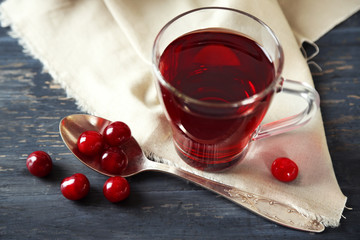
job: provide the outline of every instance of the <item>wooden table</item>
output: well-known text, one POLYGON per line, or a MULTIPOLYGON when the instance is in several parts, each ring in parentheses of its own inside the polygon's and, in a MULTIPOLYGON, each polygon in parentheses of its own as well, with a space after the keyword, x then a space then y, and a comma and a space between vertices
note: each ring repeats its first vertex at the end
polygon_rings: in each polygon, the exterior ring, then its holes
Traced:
POLYGON ((49 74, 42 72, 42 63, 22 53, 22 47, 12 38, 7 35, 8 29, 0 29, 0 239, 153 239, 348 239, 360 239, 360 173, 360 12, 344 22, 316 42, 320 48, 320 54, 314 59, 323 69, 322 73, 314 69, 314 81, 322 99, 321 106, 328 143, 338 181, 345 195, 349 197, 347 206, 352 207, 353 211, 345 210, 341 226, 335 229, 328 228, 321 235, 293 230, 275 224, 253 214, 233 203, 206 190, 177 178, 159 173, 144 173, 128 179, 131 185, 131 196, 121 204, 112 204, 105 199, 102 193, 102 186, 107 178, 88 169, 73 157, 64 145, 58 133, 58 124, 61 118, 70 114, 80 113, 73 99, 67 98, 63 89, 53 82, 49 74), (60 194, 60 180, 76 172, 81 172, 87 175, 91 182, 91 190, 89 196, 77 202, 67 200, 60 194), (51 175, 45 178, 35 178, 26 169, 25 160, 28 154, 36 150, 43 150, 50 153, 54 161, 54 169, 51 175))

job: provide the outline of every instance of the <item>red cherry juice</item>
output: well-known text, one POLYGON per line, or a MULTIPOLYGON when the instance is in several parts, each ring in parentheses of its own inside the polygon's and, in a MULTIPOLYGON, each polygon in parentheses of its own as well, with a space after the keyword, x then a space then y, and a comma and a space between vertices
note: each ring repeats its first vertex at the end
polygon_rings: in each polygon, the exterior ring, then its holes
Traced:
POLYGON ((269 105, 273 91, 255 101, 245 105, 236 103, 263 91, 274 81, 274 66, 261 46, 251 39, 241 35, 217 29, 207 29, 186 34, 173 41, 164 51, 160 58, 159 67, 161 74, 167 83, 182 94, 177 94, 168 87, 160 84, 162 99, 172 126, 174 141, 176 149, 185 162, 196 168, 207 171, 217 171, 225 169, 233 165, 240 159, 240 155, 246 147, 253 133, 262 120, 269 105), (198 100, 200 104, 190 100, 184 100, 184 96, 198 100))

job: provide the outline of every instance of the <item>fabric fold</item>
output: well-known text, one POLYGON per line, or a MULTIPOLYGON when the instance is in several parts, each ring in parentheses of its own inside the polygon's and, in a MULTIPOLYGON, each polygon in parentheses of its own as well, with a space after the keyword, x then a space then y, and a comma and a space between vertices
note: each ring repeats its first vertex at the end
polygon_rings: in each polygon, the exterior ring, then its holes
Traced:
POLYGON ((314 42, 324 35, 325 33, 350 16, 360 10, 360 0, 347 0, 346 2, 339 0, 326 0, 318 1, 304 0, 298 1, 278 0, 279 4, 283 11, 295 35, 300 46, 305 41, 314 42))

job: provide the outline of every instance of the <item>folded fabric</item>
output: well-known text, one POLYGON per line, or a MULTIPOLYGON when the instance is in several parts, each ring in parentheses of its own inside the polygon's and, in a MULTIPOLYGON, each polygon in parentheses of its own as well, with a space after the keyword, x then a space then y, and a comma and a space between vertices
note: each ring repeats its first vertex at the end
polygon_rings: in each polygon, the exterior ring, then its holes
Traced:
MULTIPOLYGON (((113 120, 125 121, 130 127, 134 136, 147 154, 164 160, 171 164, 208 178, 290 205, 303 214, 328 226, 338 226, 346 200, 339 187, 336 180, 327 146, 320 111, 315 119, 305 126, 295 131, 255 142, 249 154, 240 164, 227 172, 219 173, 208 173, 199 171, 188 166, 177 156, 171 140, 171 132, 157 98, 151 70, 151 52, 154 39, 162 26, 173 17, 187 10, 205 6, 222 6, 235 8, 257 16, 270 26, 279 38, 285 53, 284 77, 313 84, 307 63, 298 48, 303 40, 315 40, 340 21, 360 7, 359 1, 342 2, 333 0, 321 5, 302 0, 296 2, 300 7, 298 12, 285 1, 267 0, 218 1, 166 0, 139 1, 126 0, 122 1, 106 0, 102 1, 70 0, 8 0, 1 5, 1 20, 3 26, 11 26, 13 36, 18 38, 28 52, 41 61, 54 79, 65 88, 69 96, 75 98, 79 106, 86 111, 113 120), (272 162, 276 157, 288 157, 297 162, 300 172, 298 179, 288 185, 273 178, 269 169, 272 162), (316 15, 304 19, 300 17, 310 9, 312 13, 321 8, 323 13, 319 22, 316 15), (342 12, 337 19, 332 18, 336 5, 341 3, 342 12)), ((300 109, 303 104, 287 96, 279 94, 264 121, 273 121, 292 114, 300 109)))

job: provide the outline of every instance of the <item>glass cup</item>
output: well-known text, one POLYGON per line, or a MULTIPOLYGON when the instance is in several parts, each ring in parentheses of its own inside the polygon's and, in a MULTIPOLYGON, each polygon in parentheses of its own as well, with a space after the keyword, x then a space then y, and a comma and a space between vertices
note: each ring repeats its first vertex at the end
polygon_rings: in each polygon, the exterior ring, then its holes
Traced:
POLYGON ((286 132, 302 126, 314 116, 319 106, 319 96, 316 90, 304 83, 285 79, 281 76, 284 60, 282 48, 277 38, 271 29, 264 22, 249 14, 238 10, 219 7, 208 7, 189 11, 174 18, 162 28, 154 42, 152 63, 159 97, 167 118, 172 126, 173 140, 177 152, 184 161, 191 166, 204 171, 220 171, 233 166, 237 163, 246 155, 250 143, 256 140, 286 132), (280 92, 297 96, 304 99, 308 106, 300 113, 277 121, 261 125, 263 119, 275 94, 280 92))

